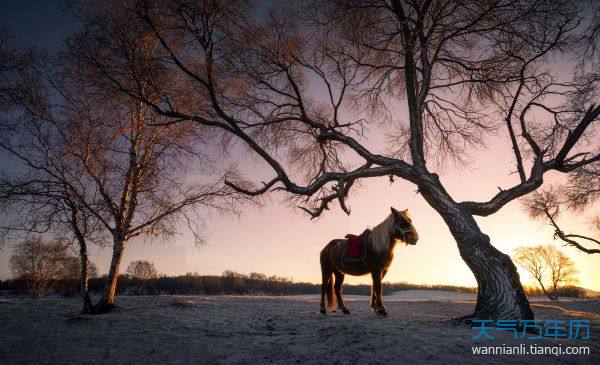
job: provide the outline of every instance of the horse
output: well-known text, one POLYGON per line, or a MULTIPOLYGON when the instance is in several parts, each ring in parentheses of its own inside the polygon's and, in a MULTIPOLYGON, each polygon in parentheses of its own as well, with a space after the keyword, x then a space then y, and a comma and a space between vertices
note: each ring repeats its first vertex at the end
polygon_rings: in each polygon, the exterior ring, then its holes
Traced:
POLYGON ((335 239, 329 242, 320 253, 320 260, 322 276, 320 313, 326 314, 325 300, 327 297, 327 308, 332 309, 334 305, 333 292, 335 291, 338 307, 344 314, 351 314, 345 306, 341 294, 345 274, 359 276, 370 273, 372 278, 371 295, 370 305, 375 314, 386 316, 387 312, 381 298, 382 288, 382 280, 386 274, 393 258, 393 249, 398 242, 404 242, 408 245, 416 245, 418 238, 418 234, 412 223, 412 219, 407 210, 399 211, 391 206, 391 212, 386 219, 371 230, 364 231, 364 257, 353 262, 349 262, 343 258, 351 238, 357 239, 357 236, 347 235, 345 239, 335 239), (331 277, 335 275, 335 283, 331 277))

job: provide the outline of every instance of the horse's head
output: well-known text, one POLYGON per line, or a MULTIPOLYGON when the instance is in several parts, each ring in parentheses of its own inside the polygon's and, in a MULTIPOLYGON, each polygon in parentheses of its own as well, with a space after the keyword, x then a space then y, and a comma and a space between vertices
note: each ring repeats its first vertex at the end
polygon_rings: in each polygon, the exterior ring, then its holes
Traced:
POLYGON ((408 212, 408 209, 401 211, 396 210, 395 208, 391 207, 391 211, 394 219, 393 239, 399 240, 411 245, 416 245, 419 237, 417 232, 412 223, 412 220, 408 212))

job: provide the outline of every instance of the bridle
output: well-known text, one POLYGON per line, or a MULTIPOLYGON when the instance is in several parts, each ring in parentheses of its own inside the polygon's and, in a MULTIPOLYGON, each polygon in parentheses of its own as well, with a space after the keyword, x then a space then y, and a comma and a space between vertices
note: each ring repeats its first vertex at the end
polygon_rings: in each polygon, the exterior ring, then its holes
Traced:
POLYGON ((398 232, 401 234, 401 238, 403 242, 405 242, 406 245, 408 245, 408 243, 406 239, 406 233, 415 231, 414 230, 414 227, 411 226, 407 228, 401 227, 398 223, 396 219, 396 217, 394 217, 394 233, 398 232))

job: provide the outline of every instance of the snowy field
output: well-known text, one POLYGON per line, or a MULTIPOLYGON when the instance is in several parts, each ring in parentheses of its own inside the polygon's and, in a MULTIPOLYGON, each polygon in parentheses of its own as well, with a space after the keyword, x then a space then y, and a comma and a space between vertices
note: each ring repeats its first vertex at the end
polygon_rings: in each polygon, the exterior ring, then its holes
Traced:
POLYGON ((325 316, 318 313, 318 296, 266 297, 240 296, 185 296, 121 297, 117 298, 118 310, 110 314, 98 316, 82 316, 77 314, 81 302, 76 299, 46 298, 33 304, 14 298, 0 299, 0 364, 26 363, 71 364, 187 363, 200 364, 222 363, 227 364, 257 363, 364 364, 390 363, 425 364, 505 364, 509 363, 538 364, 600 364, 600 301, 584 300, 563 300, 556 302, 532 299, 532 305, 538 319, 591 319, 591 339, 574 341, 565 339, 515 340, 511 333, 494 331, 494 341, 471 340, 476 331, 467 326, 454 324, 450 319, 469 313, 473 308, 474 295, 432 291, 405 291, 386 296, 389 317, 378 317, 370 311, 367 297, 349 295, 347 305, 352 313, 348 316, 338 311, 325 316), (591 355, 472 355, 472 345, 515 346, 521 343, 548 346, 589 346, 591 355))

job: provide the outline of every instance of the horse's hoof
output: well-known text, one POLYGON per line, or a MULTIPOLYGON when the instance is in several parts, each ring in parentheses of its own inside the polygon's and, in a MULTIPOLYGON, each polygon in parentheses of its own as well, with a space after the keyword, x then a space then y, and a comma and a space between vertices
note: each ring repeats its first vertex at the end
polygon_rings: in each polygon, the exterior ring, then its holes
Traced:
POLYGON ((343 308, 342 311, 344 314, 349 315, 350 313, 350 312, 347 308, 343 308))
POLYGON ((324 309, 320 309, 320 313, 322 314, 326 314, 326 310, 324 309))
POLYGON ((377 314, 383 316, 387 316, 387 313, 385 309, 384 308, 381 308, 377 309, 377 314))

